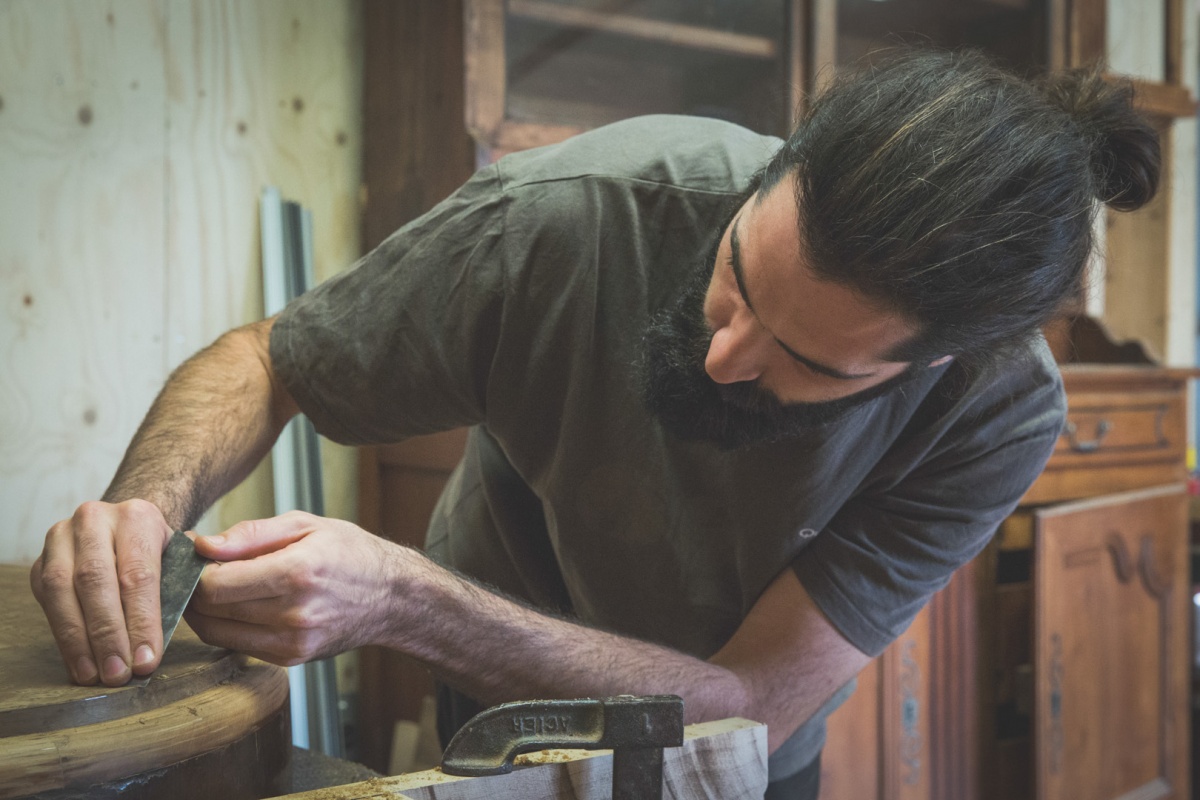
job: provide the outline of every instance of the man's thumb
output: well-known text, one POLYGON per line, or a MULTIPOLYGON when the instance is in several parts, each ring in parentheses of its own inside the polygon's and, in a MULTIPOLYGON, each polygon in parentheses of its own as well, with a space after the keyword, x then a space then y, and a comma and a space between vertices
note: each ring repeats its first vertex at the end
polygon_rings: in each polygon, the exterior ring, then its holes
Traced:
POLYGON ((294 513, 268 519, 243 521, 220 533, 210 536, 192 536, 196 549, 201 556, 218 561, 230 561, 252 558, 276 551, 302 538, 313 529, 308 515, 294 513))

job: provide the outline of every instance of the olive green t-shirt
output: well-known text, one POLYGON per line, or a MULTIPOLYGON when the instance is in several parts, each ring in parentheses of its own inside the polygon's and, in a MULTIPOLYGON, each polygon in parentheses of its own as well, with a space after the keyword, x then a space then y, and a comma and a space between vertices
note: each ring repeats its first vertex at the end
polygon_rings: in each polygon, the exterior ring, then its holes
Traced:
MULTIPOLYGON (((464 459, 453 474, 430 525, 427 548, 436 558, 533 604, 574 615, 586 623, 707 657, 725 644, 772 578, 790 567, 834 627, 861 651, 875 656, 897 637, 954 570, 978 553, 1041 470, 1060 432, 1066 407, 1057 370, 1040 338, 1021 356, 970 375, 955 362, 931 370, 796 440, 733 451, 675 438, 645 409, 637 368, 648 318, 674 300, 682 283, 712 250, 749 180, 781 142, 716 120, 659 116, 620 122, 549 147, 511 155, 480 171, 443 204, 399 230, 355 267, 290 304, 274 328, 270 356, 289 390, 320 432, 341 443, 381 443, 460 426, 472 426, 464 459)), ((822 745, 826 708, 772 759, 780 775, 801 768, 822 745)))

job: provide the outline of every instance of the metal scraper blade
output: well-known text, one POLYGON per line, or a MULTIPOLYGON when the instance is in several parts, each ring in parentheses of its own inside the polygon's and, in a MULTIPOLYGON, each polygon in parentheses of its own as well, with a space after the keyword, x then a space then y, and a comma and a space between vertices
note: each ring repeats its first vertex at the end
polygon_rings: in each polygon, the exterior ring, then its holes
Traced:
POLYGON ((169 540, 162 557, 160 597, 164 652, 199 581, 203 569, 210 561, 198 555, 191 540, 181 532, 175 532, 169 540))

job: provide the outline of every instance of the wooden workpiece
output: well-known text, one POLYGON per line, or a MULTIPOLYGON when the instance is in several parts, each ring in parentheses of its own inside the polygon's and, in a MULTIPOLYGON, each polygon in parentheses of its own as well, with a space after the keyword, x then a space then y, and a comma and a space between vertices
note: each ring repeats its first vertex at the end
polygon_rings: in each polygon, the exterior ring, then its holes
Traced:
MULTIPOLYGON (((612 755, 610 750, 546 750, 517 757, 517 767, 512 774, 473 778, 452 777, 437 769, 290 795, 286 800, 372 800, 379 798, 421 800, 606 800, 612 796, 612 755)), ((767 726, 737 718, 687 725, 683 747, 664 749, 664 800, 700 800, 707 797, 728 800, 761 800, 767 784, 767 726)))
POLYGON ((202 643, 184 623, 178 628, 160 668, 144 686, 132 685, 115 689, 72 685, 40 608, 30 592, 27 567, 0 565, 0 756, 0 799, 30 796, 107 798, 120 792, 122 797, 221 798, 258 798, 286 791, 290 750, 287 677, 284 669, 202 643))

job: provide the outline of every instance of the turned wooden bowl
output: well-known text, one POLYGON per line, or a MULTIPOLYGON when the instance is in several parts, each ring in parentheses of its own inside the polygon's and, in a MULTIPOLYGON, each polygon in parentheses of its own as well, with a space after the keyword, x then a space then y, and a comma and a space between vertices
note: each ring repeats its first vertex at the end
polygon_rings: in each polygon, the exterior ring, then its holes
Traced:
POLYGON ((0 565, 0 798, 42 797, 49 798, 217 798, 221 800, 270 797, 288 791, 291 753, 287 674, 285 669, 203 643, 183 622, 177 629, 162 664, 147 683, 117 688, 74 686, 57 651, 46 620, 29 587, 27 567, 0 565))

